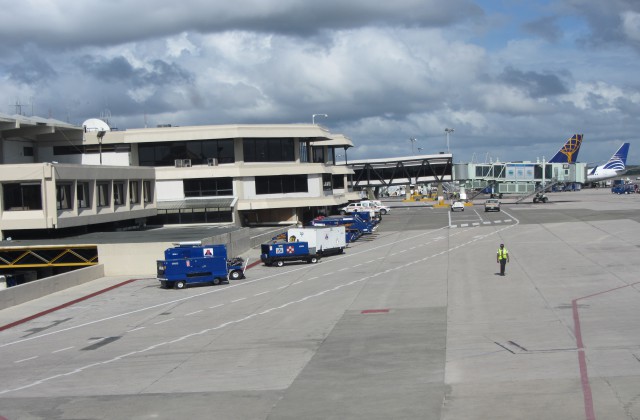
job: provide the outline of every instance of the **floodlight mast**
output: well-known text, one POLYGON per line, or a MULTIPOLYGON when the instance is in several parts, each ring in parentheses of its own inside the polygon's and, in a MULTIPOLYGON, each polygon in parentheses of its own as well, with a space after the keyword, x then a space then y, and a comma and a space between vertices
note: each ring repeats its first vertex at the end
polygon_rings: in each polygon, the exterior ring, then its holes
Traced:
POLYGON ((312 124, 315 125, 315 117, 320 116, 327 118, 328 118, 328 115, 326 114, 313 114, 312 117, 312 124))
POLYGON ((409 140, 411 142, 412 148, 412 155, 415 155, 414 149, 414 145, 417 140, 416 138, 410 137, 409 140))
POLYGON ((445 128, 446 138, 447 153, 450 153, 449 142, 449 135, 455 131, 453 128, 445 128))

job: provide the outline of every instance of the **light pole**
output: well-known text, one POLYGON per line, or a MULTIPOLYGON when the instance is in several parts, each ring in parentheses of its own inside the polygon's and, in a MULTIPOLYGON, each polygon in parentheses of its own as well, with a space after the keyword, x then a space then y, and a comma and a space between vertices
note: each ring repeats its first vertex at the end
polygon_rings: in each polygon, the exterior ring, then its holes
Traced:
POLYGON ((420 154, 420 152, 424 149, 421 147, 416 148, 418 149, 418 153, 420 154))
POLYGON ((320 116, 327 118, 328 118, 328 115, 326 114, 313 114, 312 117, 312 124, 315 125, 315 117, 320 116))
POLYGON ((101 166, 102 164, 102 142, 103 138, 106 133, 106 131, 101 130, 97 132, 97 136, 99 141, 99 162, 101 166))
POLYGON ((414 145, 417 140, 417 139, 412 137, 408 139, 411 143, 412 147, 412 155, 414 155, 415 154, 414 149, 414 145))
POLYGON ((453 128, 445 128, 446 137, 447 153, 450 153, 449 144, 449 135, 455 131, 453 128))

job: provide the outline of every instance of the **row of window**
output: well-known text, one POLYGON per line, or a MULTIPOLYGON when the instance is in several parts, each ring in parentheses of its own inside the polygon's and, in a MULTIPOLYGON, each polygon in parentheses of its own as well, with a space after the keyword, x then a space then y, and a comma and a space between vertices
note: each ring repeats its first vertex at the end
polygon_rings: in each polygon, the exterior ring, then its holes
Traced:
MULTIPOLYGON (((42 187, 40 181, 30 183, 2 183, 3 203, 3 211, 14 211, 43 210, 42 187)), ((60 183, 56 185, 56 204, 58 210, 68 210, 73 208, 74 198, 77 202, 78 208, 91 208, 92 202, 90 183, 86 182, 77 182, 75 192, 72 183, 60 183)), ((125 181, 96 182, 96 198, 98 207, 109 207, 113 198, 114 205, 126 205, 125 181)), ((153 201, 151 181, 143 181, 142 190, 140 186, 140 181, 133 180, 128 182, 129 203, 134 204, 139 204, 141 199, 141 190, 143 202, 148 203, 153 201)))
MULTIPOLYGON (((145 203, 151 203, 153 198, 151 181, 142 181, 142 189, 139 181, 135 180, 128 181, 98 181, 95 186, 96 201, 97 207, 110 207, 113 199, 114 206, 126 205, 127 191, 130 204, 139 204, 142 197, 145 203)), ((33 210, 43 210, 42 189, 40 182, 30 183, 2 183, 3 199, 3 210, 8 211, 33 210)), ((280 176, 259 176, 255 178, 255 189, 257 195, 271 194, 302 193, 308 192, 308 180, 307 175, 284 175, 280 176)), ((224 178, 209 178, 187 179, 183 180, 184 193, 185 197, 233 196, 233 179, 229 177, 224 178)), ((75 199, 79 209, 92 207, 92 190, 89 182, 77 182, 74 192, 72 183, 61 182, 56 185, 56 201, 58 210, 68 210, 73 209, 75 199)), ((344 177, 339 175, 323 174, 323 191, 344 188, 344 177)))
MULTIPOLYGON (((476 177, 505 178, 507 173, 505 165, 489 165, 479 166, 481 165, 475 167, 476 177)), ((542 164, 534 164, 533 167, 533 178, 538 179, 542 179, 543 171, 542 164)), ((544 177, 549 179, 552 178, 553 172, 553 166, 549 164, 545 164, 544 167, 545 176, 544 177)), ((512 165, 510 168, 514 168, 512 165)))
MULTIPOLYGON (((96 201, 97 207, 110 207, 112 198, 115 206, 126 205, 126 181, 119 181, 107 182, 96 182, 96 201)), ((129 204, 139 204, 141 199, 141 192, 145 204, 152 202, 153 199, 151 187, 151 181, 143 181, 142 190, 140 188, 140 181, 132 180, 128 183, 129 204)), ((69 210, 73 208, 72 184, 61 183, 56 185, 56 201, 58 210, 69 210)), ((92 199, 90 185, 86 182, 78 182, 76 185, 76 199, 79 209, 86 208, 90 208, 92 204, 92 199)))
POLYGON ((139 166, 173 166, 178 159, 190 159, 193 165, 206 165, 209 159, 213 158, 217 159, 219 163, 235 163, 233 139, 223 139, 221 140, 185 141, 165 142, 143 143, 138 144, 139 166))
MULTIPOLYGON (((219 140, 185 141, 142 143, 138 144, 139 166, 173 166, 176 160, 190 159, 192 165, 207 165, 210 159, 217 159, 218 163, 235 163, 234 143, 233 139, 223 139, 219 140)), ((244 138, 243 143, 243 158, 245 162, 295 162, 295 143, 293 138, 274 138, 270 139, 258 138, 244 138)), ((312 147, 312 156, 308 156, 307 142, 300 142, 300 158, 301 162, 325 163, 334 161, 331 156, 325 158, 324 147, 312 147)), ((88 145, 81 149, 74 150, 75 146, 61 146, 57 148, 61 155, 62 151, 80 153, 79 150, 87 150, 88 145)), ((109 145, 102 145, 102 151, 110 151, 104 148, 109 145)))
MULTIPOLYGON (((259 176, 255 178, 255 182, 256 194, 276 194, 308 192, 308 182, 307 175, 285 175, 283 176, 259 176)), ((233 179, 229 177, 224 178, 209 178, 187 179, 183 180, 184 193, 185 197, 198 197, 229 196, 233 195, 233 179)), ((323 191, 329 191, 335 188, 340 189, 344 188, 344 176, 333 176, 330 174, 323 174, 323 191)))

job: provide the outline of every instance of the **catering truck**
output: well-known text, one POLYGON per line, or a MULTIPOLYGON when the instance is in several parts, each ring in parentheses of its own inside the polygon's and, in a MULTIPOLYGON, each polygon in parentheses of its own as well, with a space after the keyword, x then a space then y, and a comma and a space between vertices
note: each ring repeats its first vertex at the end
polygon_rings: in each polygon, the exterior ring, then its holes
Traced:
POLYGON ((264 264, 268 266, 274 265, 282 267, 286 261, 305 261, 308 263, 316 263, 324 256, 342 253, 346 245, 345 226, 339 226, 321 227, 311 226, 310 227, 292 228, 287 231, 287 237, 285 242, 271 241, 273 242, 261 245, 261 259, 264 264))
POLYGON ((171 288, 182 289, 191 284, 210 283, 216 285, 223 281, 243 279, 246 265, 243 259, 239 257, 228 259, 226 245, 202 245, 198 242, 177 243, 175 247, 164 250, 165 260, 157 260, 157 277, 162 288, 171 288))

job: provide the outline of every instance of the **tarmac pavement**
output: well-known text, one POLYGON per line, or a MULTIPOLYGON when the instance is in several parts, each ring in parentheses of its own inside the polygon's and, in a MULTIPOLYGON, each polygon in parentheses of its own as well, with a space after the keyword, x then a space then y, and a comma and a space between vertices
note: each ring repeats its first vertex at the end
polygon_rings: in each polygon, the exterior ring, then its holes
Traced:
POLYGON ((452 214, 447 208, 419 207, 394 207, 375 234, 351 245, 343 255, 324 258, 317 264, 292 263, 281 268, 258 265, 247 270, 247 279, 219 286, 169 290, 160 289, 154 273, 67 307, 63 304, 124 281, 127 277, 101 279, 0 312, 0 327, 53 307, 62 308, 0 331, 0 418, 17 419, 205 418, 210 419, 634 419, 640 418, 640 283, 636 268, 640 243, 640 195, 615 196, 602 189, 552 194, 547 204, 503 204, 501 212, 484 213, 480 204, 452 214), (499 276, 495 256, 499 242, 505 244, 511 254, 505 277, 499 276))

